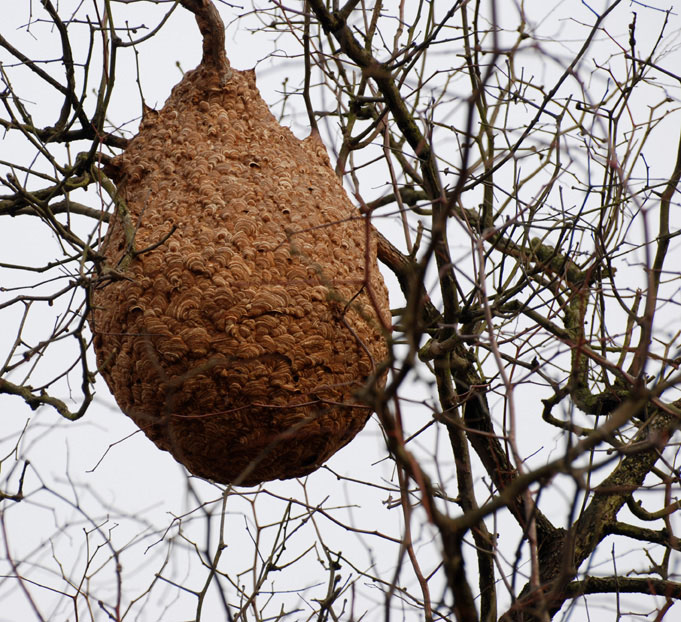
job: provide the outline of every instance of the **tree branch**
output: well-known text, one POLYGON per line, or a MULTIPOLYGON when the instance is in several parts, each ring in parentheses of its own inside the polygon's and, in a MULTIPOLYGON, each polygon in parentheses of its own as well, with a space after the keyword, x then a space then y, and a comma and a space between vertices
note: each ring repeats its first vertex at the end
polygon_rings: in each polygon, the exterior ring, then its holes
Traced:
POLYGON ((221 83, 225 84, 231 76, 231 68, 225 52, 225 31, 224 24, 217 10, 211 0, 180 0, 182 6, 195 14, 197 23, 203 38, 203 52, 202 65, 213 66, 220 76, 221 83))

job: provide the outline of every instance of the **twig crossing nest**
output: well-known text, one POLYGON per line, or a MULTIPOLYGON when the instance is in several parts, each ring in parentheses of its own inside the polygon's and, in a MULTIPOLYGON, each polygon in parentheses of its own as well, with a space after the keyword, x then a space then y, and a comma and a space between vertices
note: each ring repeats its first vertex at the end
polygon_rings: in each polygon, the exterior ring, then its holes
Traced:
POLYGON ((103 244, 106 257, 121 277, 94 289, 92 322, 99 367, 122 410, 161 448, 167 450, 194 474, 221 482, 251 485, 267 480, 301 476, 314 470, 362 429, 371 411, 353 396, 375 373, 387 354, 385 334, 390 318, 386 289, 377 268, 374 234, 351 204, 329 164, 327 153, 316 135, 301 142, 277 123, 257 91, 253 72, 231 71, 225 57, 215 21, 217 13, 207 0, 182 2, 195 12, 204 37, 204 59, 199 67, 183 77, 160 112, 147 111, 137 135, 123 154, 115 158, 112 173, 122 201, 103 244))

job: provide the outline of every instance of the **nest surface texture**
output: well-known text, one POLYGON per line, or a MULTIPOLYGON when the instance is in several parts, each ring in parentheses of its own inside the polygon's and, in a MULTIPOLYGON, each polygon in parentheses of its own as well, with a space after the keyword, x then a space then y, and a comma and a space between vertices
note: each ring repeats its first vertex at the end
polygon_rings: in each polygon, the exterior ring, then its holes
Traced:
POLYGON ((302 141, 277 123, 258 92, 253 72, 234 72, 224 86, 212 69, 200 66, 178 83, 162 110, 146 112, 139 131, 124 153, 114 159, 112 173, 125 207, 119 208, 103 243, 104 252, 117 277, 96 287, 93 294, 92 324, 99 368, 122 410, 156 443, 197 475, 223 483, 253 485, 266 480, 302 476, 317 468, 362 428, 371 412, 354 397, 386 357, 385 327, 391 325, 387 293, 376 264, 376 248, 371 229, 350 202, 329 163, 324 146, 314 135, 302 141))

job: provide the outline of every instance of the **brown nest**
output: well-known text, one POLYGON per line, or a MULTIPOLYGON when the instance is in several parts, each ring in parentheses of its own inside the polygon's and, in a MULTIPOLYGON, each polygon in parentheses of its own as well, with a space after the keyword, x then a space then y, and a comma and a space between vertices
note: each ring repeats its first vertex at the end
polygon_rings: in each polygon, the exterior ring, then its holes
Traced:
POLYGON ((168 451, 194 474, 220 482, 253 485, 266 480, 301 476, 315 470, 363 427, 371 410, 354 397, 371 379, 381 386, 376 367, 387 358, 385 336, 390 319, 386 290, 376 264, 376 245, 372 230, 348 199, 330 164, 324 146, 315 135, 301 141, 274 119, 256 88, 254 73, 233 71, 216 47, 215 10, 206 0, 195 0, 197 19, 204 35, 204 59, 197 69, 185 75, 160 111, 146 111, 138 134, 108 170, 118 186, 118 209, 102 245, 114 278, 105 280, 93 291, 91 319, 99 368, 122 410, 161 448, 168 451))

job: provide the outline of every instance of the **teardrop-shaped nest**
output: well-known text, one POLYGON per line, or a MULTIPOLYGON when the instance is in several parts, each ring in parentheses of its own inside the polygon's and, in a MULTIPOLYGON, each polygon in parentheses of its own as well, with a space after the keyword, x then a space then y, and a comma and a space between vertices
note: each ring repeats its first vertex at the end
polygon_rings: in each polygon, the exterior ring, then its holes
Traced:
POLYGON ((197 475, 223 483, 253 485, 266 480, 302 476, 314 470, 356 435, 371 413, 355 396, 387 358, 386 333, 390 320, 387 292, 376 264, 376 245, 371 228, 350 202, 331 167, 323 145, 314 135, 301 142, 276 122, 256 88, 254 73, 233 71, 225 86, 210 67, 199 66, 177 85, 161 111, 147 111, 138 134, 110 168, 127 209, 118 209, 103 243, 103 252, 118 277, 104 280, 93 290, 91 322, 99 368, 122 410, 156 443, 197 475))

